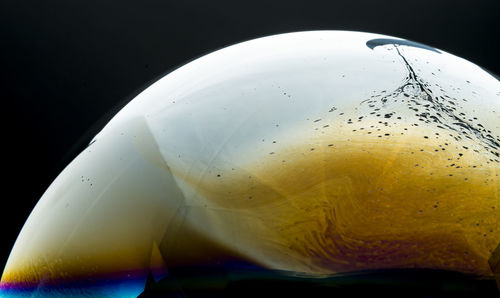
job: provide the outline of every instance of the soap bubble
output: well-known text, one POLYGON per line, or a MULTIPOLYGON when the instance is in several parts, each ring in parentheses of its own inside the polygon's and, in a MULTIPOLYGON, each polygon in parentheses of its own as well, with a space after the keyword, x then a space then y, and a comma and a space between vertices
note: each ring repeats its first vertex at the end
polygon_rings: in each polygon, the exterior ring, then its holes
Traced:
POLYGON ((319 31, 276 35, 240 43, 199 58, 170 73, 137 96, 110 121, 85 150, 70 163, 45 192, 24 225, 1 277, 2 296, 67 296, 208 295, 255 295, 263 291, 287 294, 350 293, 399 290, 419 294, 495 294, 500 260, 500 85, 499 80, 476 65, 438 49, 394 37, 359 32, 319 31))

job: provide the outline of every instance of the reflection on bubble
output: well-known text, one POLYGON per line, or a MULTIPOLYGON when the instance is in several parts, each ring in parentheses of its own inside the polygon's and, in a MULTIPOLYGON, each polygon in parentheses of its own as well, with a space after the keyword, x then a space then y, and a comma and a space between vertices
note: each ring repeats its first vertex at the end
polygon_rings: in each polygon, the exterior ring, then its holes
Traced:
POLYGON ((120 111, 53 183, 31 213, 16 242, 1 279, 2 296, 88 296, 149 297, 157 295, 191 296, 254 296, 263 292, 284 295, 348 295, 354 294, 476 296, 498 295, 500 226, 500 82, 477 66, 440 50, 406 40, 358 32, 322 31, 277 35, 238 44, 204 56, 176 70, 147 89, 120 111))

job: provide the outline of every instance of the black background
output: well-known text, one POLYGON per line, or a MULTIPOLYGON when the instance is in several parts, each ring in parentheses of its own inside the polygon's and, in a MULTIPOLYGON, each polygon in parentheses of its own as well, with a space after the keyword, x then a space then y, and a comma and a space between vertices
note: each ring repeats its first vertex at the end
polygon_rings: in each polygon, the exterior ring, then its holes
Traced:
POLYGON ((77 1, 59 0, 42 1, 0 0, 0 74, 2 105, 2 182, 0 212, 0 269, 5 263, 20 229, 39 198, 61 170, 79 153, 114 113, 147 86, 171 70, 201 55, 241 41, 278 33, 308 30, 353 30, 387 34, 427 44, 467 59, 495 73, 500 74, 499 44, 500 32, 500 1, 451 1, 429 0, 409 1, 399 0, 391 1, 361 0, 339 1, 222 1, 190 0, 166 1, 94 0, 77 1))

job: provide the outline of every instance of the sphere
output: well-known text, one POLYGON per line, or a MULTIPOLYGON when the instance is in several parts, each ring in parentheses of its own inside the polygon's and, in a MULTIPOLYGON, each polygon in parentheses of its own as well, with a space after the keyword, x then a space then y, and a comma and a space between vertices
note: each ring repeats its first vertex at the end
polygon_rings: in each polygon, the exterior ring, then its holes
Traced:
POLYGON ((136 296, 151 289, 185 293, 193 288, 218 293, 243 276, 271 276, 271 280, 284 278, 291 283, 325 283, 342 288, 345 275, 355 282, 366 272, 378 277, 389 272, 443 272, 461 281, 470 279, 473 291, 499 276, 500 264, 500 81, 476 65, 439 49, 398 38, 376 34, 341 31, 311 31, 277 35, 244 42, 211 53, 182 66, 156 82, 125 106, 51 184, 28 218, 14 246, 2 276, 1 287, 5 295, 73 295, 136 296))

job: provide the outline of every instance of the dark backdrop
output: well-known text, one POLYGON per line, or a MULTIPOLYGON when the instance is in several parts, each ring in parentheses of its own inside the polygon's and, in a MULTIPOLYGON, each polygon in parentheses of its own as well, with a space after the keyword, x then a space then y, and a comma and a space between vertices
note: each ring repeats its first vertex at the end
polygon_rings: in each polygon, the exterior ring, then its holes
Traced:
POLYGON ((175 1, 85 0, 78 1, 58 0, 42 1, 0 0, 0 74, 2 106, 2 188, 0 194, 0 226, 2 235, 0 245, 0 271, 5 263, 20 229, 39 198, 61 170, 74 158, 114 113, 147 86, 171 70, 198 56, 241 41, 278 33, 319 29, 364 31, 392 35, 431 45, 467 59, 500 75, 500 64, 498 43, 500 36, 500 1, 444 1, 440 0, 394 1, 361 0, 338 1, 237 1, 179 0, 175 1))

